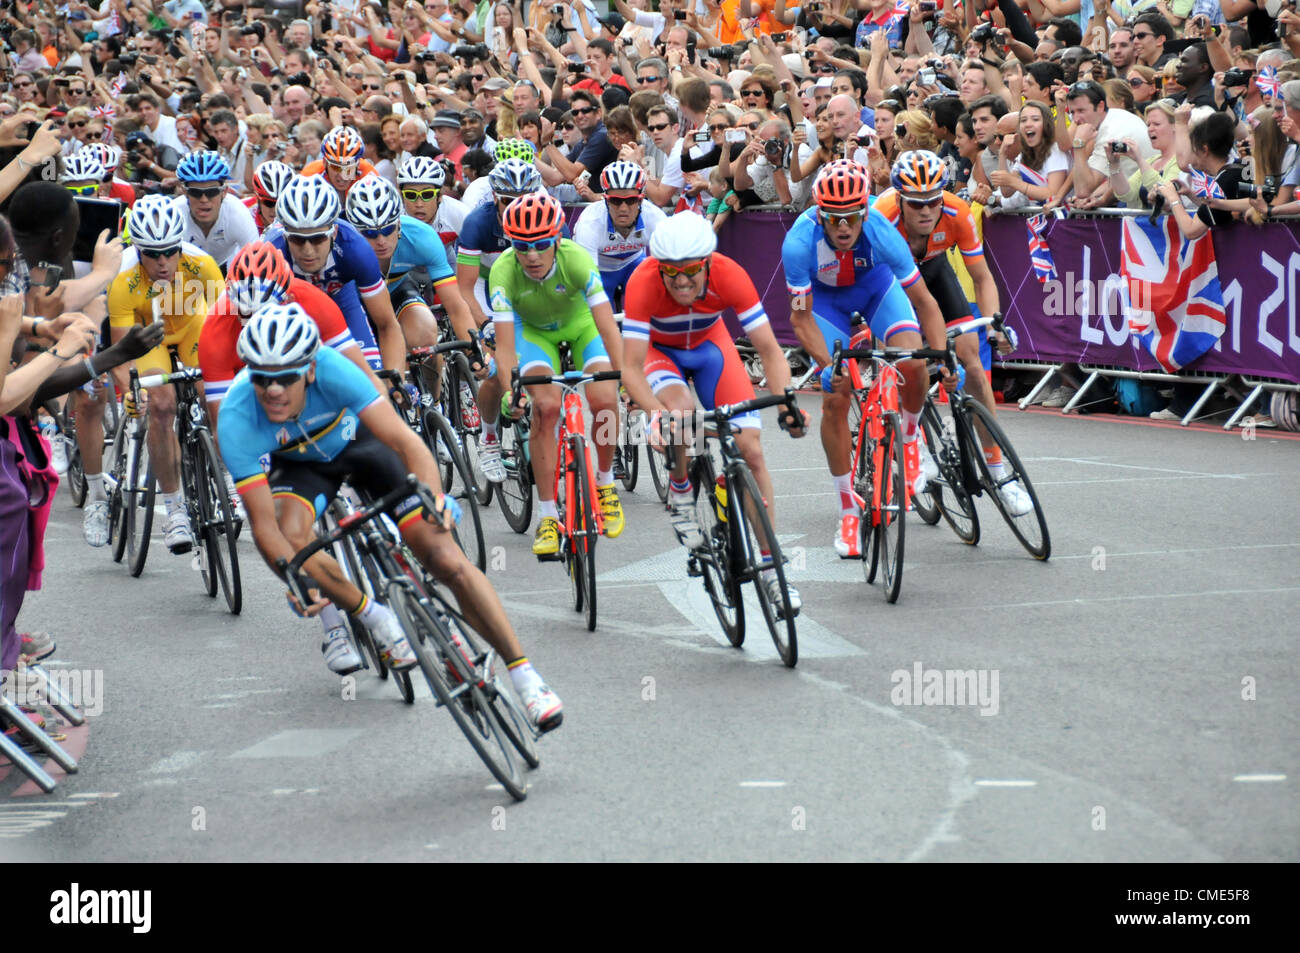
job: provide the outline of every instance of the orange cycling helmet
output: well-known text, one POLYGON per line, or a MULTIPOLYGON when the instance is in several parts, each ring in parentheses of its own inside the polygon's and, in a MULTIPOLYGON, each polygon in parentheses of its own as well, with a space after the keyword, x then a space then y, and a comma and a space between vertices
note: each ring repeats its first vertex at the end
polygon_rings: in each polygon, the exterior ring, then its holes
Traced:
POLYGON ((869 177, 860 164, 851 162, 842 163, 838 162, 828 166, 816 180, 813 191, 814 200, 819 208, 829 211, 854 211, 863 209, 867 204, 869 188, 869 177))
POLYGON ((925 150, 912 150, 902 153, 896 160, 891 171, 891 184, 902 195, 916 195, 942 191, 948 182, 948 170, 946 164, 933 152, 925 150))
POLYGON ((544 192, 535 192, 517 198, 506 208, 502 221, 503 230, 507 238, 512 241, 534 242, 542 239, 560 236, 564 225, 564 210, 559 200, 544 192))
POLYGON ((282 303, 293 277, 288 263, 280 251, 271 242, 257 241, 244 246, 229 263, 227 275, 227 287, 229 299, 242 314, 251 314, 264 305, 282 303))
POLYGON ((346 165, 358 162, 364 152, 364 142, 358 131, 350 126, 337 126, 330 130, 322 140, 321 155, 325 161, 337 165, 346 165))

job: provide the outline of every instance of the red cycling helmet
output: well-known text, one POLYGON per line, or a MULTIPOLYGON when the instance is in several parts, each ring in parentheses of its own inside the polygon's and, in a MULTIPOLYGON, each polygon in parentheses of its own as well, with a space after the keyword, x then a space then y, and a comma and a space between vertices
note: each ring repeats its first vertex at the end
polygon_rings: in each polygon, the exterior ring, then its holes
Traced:
POLYGON ((847 164, 828 167, 816 180, 813 191, 814 200, 819 208, 828 211, 854 211, 866 208, 869 189, 869 177, 859 164, 854 163, 852 167, 847 164))
POLYGON ((259 241, 244 246, 229 263, 227 274, 227 291, 231 302, 241 314, 250 315, 265 305, 282 303, 292 280, 292 272, 285 258, 279 250, 269 242, 259 241))
POLYGON ((542 239, 560 236, 564 225, 564 210, 560 201, 544 192, 535 192, 517 198, 506 208, 502 221, 503 230, 507 238, 513 241, 535 242, 542 239))

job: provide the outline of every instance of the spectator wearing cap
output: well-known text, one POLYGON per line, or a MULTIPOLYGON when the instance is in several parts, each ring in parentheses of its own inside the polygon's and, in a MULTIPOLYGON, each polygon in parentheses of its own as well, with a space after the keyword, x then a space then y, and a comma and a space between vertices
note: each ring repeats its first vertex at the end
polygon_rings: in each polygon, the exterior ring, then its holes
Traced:
POLYGON ((463 169, 462 162, 464 155, 468 150, 463 140, 462 124, 459 114, 445 110, 437 113, 431 124, 441 157, 451 162, 455 171, 455 178, 459 181, 463 181, 463 169))
POLYGON ((585 172, 590 173, 589 186, 594 186, 605 166, 617 158, 616 151, 610 142, 602 118, 601 100, 591 91, 580 89, 571 94, 570 112, 577 131, 583 138, 574 160, 570 160, 550 141, 545 146, 546 164, 538 165, 548 186, 557 186, 564 183, 573 183, 585 172))

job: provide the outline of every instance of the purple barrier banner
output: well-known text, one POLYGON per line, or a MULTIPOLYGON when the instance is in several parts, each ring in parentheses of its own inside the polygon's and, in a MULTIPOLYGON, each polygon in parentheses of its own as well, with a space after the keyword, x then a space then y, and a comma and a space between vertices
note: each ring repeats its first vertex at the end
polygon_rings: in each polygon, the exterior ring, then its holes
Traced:
MULTIPOLYGON (((985 255, 999 288, 1007 322, 1019 333, 1019 347, 1014 356, 1048 363, 1075 362, 1160 372, 1159 364, 1130 335, 1122 298, 1124 283, 1120 275, 1122 222, 1117 219, 1051 219, 1045 232, 1058 277, 1040 284, 1030 264, 1025 221, 1021 216, 997 216, 984 218, 985 255)), ((1182 370, 1189 375, 1203 370, 1300 381, 1300 326, 1297 322, 1297 280, 1300 275, 1300 223, 1286 222, 1252 226, 1241 222, 1212 230, 1217 265, 1227 316, 1227 328, 1215 348, 1182 370)))

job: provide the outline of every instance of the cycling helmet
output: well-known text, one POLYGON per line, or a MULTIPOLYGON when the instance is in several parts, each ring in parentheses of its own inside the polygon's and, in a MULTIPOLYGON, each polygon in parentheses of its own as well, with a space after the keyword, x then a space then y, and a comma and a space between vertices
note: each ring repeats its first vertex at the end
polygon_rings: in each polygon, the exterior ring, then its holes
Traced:
POLYGON ((397 181, 399 186, 412 185, 428 185, 438 188, 445 186, 446 174, 441 163, 435 159, 424 156, 408 156, 401 164, 397 174, 397 181))
POLYGON ((508 240, 532 242, 561 235, 564 224, 564 212, 562 202, 545 192, 534 192, 514 199, 506 209, 502 219, 503 230, 508 240))
POLYGON ((253 174, 253 189, 258 198, 265 201, 275 201, 288 183, 296 174, 291 166, 283 162, 272 160, 259 164, 253 174))
POLYGON ((519 138, 507 138, 498 142, 494 150, 494 159, 498 164, 512 158, 517 158, 525 160, 531 163, 535 160, 536 149, 530 141, 519 138))
POLYGON ((857 162, 837 163, 830 164, 815 181, 813 189, 814 201, 819 208, 828 211, 859 211, 867 206, 870 180, 866 170, 857 162))
POLYGON ((396 188, 384 178, 372 173, 365 176, 349 190, 345 204, 345 214, 348 221, 357 229, 374 229, 383 228, 398 222, 403 212, 403 207, 396 188))
POLYGON ((152 249, 164 249, 180 246, 187 231, 186 217, 180 205, 167 196, 159 195, 146 195, 137 200, 132 208, 129 223, 129 228, 132 244, 139 248, 152 249))
POLYGON ((364 143, 358 131, 350 126, 336 126, 328 131, 322 140, 322 158, 327 162, 337 165, 344 165, 358 163, 364 152, 364 143))
POLYGON ((286 230, 295 231, 321 230, 333 224, 339 216, 340 204, 337 192, 322 176, 303 176, 299 175, 290 180, 284 187, 277 200, 277 218, 286 230))
POLYGON ((98 182, 103 179, 105 172, 104 164, 93 149, 83 148, 63 158, 63 171, 60 179, 64 182, 98 182))
POLYGON ((258 310, 239 335, 236 353, 245 364, 254 369, 276 369, 303 366, 315 356, 320 346, 320 336, 317 324, 297 303, 268 305, 258 310))
POLYGON ((923 150, 911 150, 902 153, 896 160, 891 171, 891 184, 901 195, 913 195, 926 194, 940 191, 946 186, 948 179, 948 170, 946 165, 934 152, 923 150))
POLYGON ((176 175, 179 180, 186 183, 211 181, 224 182, 230 178, 231 170, 229 163, 216 151, 200 151, 187 154, 179 163, 176 169, 176 175))
POLYGON ((616 191, 635 191, 643 195, 647 176, 642 167, 636 163, 619 159, 605 167, 601 174, 600 182, 603 192, 616 191))
POLYGON ((513 158, 497 164, 489 175, 489 182, 494 193, 499 196, 521 196, 538 190, 541 186, 541 174, 534 165, 521 159, 513 158))
POLYGON ((105 176, 113 172, 118 168, 122 155, 122 149, 114 144, 100 142, 91 144, 86 147, 86 151, 93 152, 103 164, 105 176))
POLYGON ((688 261, 706 258, 716 250, 717 242, 716 235, 710 223, 702 216, 693 212, 684 211, 673 215, 657 226, 650 239, 649 252, 652 257, 660 261, 688 261))
POLYGON ((251 315, 266 306, 282 302, 292 280, 292 273, 287 261, 278 249, 269 242, 257 241, 244 246, 230 262, 227 272, 227 294, 230 301, 242 315, 251 315))

